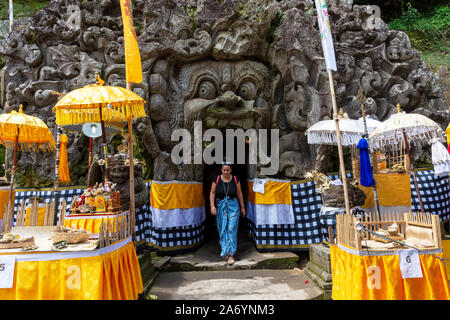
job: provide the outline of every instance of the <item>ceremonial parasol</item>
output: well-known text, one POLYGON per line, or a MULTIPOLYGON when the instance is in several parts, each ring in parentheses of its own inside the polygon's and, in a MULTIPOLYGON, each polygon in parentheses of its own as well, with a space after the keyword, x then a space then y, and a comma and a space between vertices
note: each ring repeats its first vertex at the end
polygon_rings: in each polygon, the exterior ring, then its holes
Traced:
MULTIPOLYGON (((129 157, 130 163, 133 163, 132 134, 132 119, 146 116, 145 109, 145 100, 130 90, 130 86, 127 82, 127 88, 112 86, 103 86, 104 82, 96 72, 96 83, 71 91, 59 100, 52 110, 56 113, 56 123, 61 126, 74 125, 79 125, 87 123, 101 123, 103 148, 106 173, 106 180, 109 180, 109 172, 107 154, 105 123, 128 122, 128 139, 129 157)), ((134 176, 133 165, 130 165, 130 212, 132 220, 133 236, 134 237, 134 176)))
POLYGON ((398 112, 385 121, 369 136, 370 145, 372 149, 379 150, 388 145, 398 145, 404 140, 412 172, 413 170, 415 187, 418 196, 422 213, 424 213, 424 209, 417 182, 416 172, 414 168, 411 156, 409 142, 425 145, 429 143, 432 139, 436 138, 443 141, 445 135, 444 132, 436 122, 420 114, 407 114, 401 111, 400 105, 397 105, 398 112))
POLYGON ((106 180, 109 180, 109 173, 106 142, 106 122, 109 128, 113 123, 127 122, 130 116, 133 118, 146 116, 144 107, 145 101, 132 91, 121 87, 109 86, 103 86, 104 82, 96 73, 96 84, 86 86, 72 91, 62 97, 52 109, 56 114, 56 123, 64 127, 80 125, 87 123, 101 123, 104 155, 105 159, 106 180))
MULTIPOLYGON (((93 139, 98 137, 102 135, 101 124, 97 123, 86 123, 83 125, 68 125, 62 126, 62 129, 70 133, 77 133, 81 132, 88 136, 90 141, 89 146, 88 168, 88 172, 91 166, 92 160, 92 153, 93 139)), ((111 135, 115 134, 124 130, 125 124, 122 122, 115 122, 113 123, 105 122, 104 126, 105 126, 106 135, 111 135)))
POLYGON ((11 204, 11 198, 13 187, 14 176, 16 168, 17 152, 20 148, 21 151, 38 152, 53 152, 55 149, 55 141, 51 132, 45 123, 40 119, 36 117, 24 114, 22 105, 19 106, 19 111, 13 111, 0 115, 0 143, 4 145, 7 148, 14 149, 12 166, 8 207, 9 208, 11 204))
MULTIPOLYGON (((367 134, 370 135, 382 122, 372 118, 369 117, 371 116, 366 115, 365 118, 365 120, 367 128, 367 134)), ((362 117, 357 120, 360 121, 363 125, 364 123, 364 117, 362 117)))
MULTIPOLYGON (((316 123, 306 130, 307 140, 309 144, 330 145, 337 145, 337 138, 335 122, 334 120, 323 120, 316 123)), ((361 137, 365 132, 363 123, 357 120, 349 119, 347 115, 343 113, 341 108, 339 118, 339 126, 342 142, 342 146, 349 146, 356 145, 361 137)))

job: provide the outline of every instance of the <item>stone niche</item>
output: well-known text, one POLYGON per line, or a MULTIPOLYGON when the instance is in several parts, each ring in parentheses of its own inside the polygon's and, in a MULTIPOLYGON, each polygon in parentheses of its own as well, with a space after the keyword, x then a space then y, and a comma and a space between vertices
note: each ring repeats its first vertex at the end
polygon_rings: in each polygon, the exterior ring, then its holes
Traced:
MULTIPOLYGON (((332 118, 331 99, 313 1, 305 0, 189 0, 185 1, 163 0, 133 0, 134 24, 140 48, 144 79, 142 83, 133 85, 132 89, 147 101, 147 118, 136 121, 134 126, 153 164, 153 180, 203 180, 206 168, 202 165, 176 165, 171 160, 171 150, 177 143, 171 140, 171 133, 178 128, 192 129, 193 121, 201 120, 204 128, 279 129, 280 141, 279 145, 280 163, 276 178, 300 179, 310 170, 324 167, 328 160, 327 154, 319 151, 319 147, 306 144, 305 130, 317 121, 332 118)), ((118 0, 54 0, 30 19, 27 25, 15 27, 7 36, 0 49, 7 62, 1 79, 1 106, 7 113, 22 103, 26 113, 39 116, 55 131, 53 107, 58 98, 51 91, 66 92, 95 82, 95 72, 99 72, 108 85, 125 86, 123 29, 118 0)), ((360 107, 355 98, 360 88, 364 94, 367 113, 380 120, 384 120, 396 111, 395 106, 399 102, 405 111, 421 113, 446 126, 449 115, 445 98, 432 73, 420 59, 405 33, 389 29, 381 20, 375 29, 369 22, 373 13, 370 6, 353 5, 351 0, 329 0, 328 4, 338 69, 333 75, 338 105, 352 118, 360 118, 360 107)), ((70 135, 68 149, 71 155, 69 161, 79 161, 87 140, 81 135, 70 135)), ((39 166, 30 154, 21 153, 19 161, 20 167, 37 166, 39 175, 46 179, 54 177, 51 166, 39 166)), ((246 167, 248 178, 261 176, 259 163, 255 168, 246 167)))

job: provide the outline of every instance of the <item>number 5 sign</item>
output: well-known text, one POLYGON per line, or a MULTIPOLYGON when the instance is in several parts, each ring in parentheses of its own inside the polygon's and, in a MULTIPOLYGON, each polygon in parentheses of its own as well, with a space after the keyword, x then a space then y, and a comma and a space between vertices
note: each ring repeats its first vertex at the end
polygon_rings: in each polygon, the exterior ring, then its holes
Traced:
POLYGON ((0 288, 12 288, 13 286, 14 277, 15 259, 15 255, 6 255, 4 256, 0 255, 0 288))
POLYGON ((402 278, 421 278, 423 277, 419 255, 416 250, 399 250, 399 257, 400 267, 402 275, 402 278))

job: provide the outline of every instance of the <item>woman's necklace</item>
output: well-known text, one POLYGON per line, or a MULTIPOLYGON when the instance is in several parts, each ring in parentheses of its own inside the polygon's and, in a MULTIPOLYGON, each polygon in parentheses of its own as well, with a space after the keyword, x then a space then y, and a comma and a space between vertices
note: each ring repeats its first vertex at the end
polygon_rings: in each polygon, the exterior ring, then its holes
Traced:
POLYGON ((223 182, 223 177, 222 180, 221 178, 224 190, 226 190, 226 191, 225 194, 225 204, 227 201, 227 199, 230 187, 231 181, 227 183, 228 187, 227 189, 226 189, 225 184, 224 180, 223 182))

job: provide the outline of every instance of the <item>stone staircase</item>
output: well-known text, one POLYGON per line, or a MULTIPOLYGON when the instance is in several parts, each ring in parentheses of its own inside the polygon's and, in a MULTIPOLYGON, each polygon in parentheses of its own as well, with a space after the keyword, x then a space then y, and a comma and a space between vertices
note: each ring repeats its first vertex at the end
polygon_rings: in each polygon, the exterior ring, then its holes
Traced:
POLYGON ((316 284, 308 279, 304 271, 308 261, 308 251, 297 253, 287 252, 258 252, 253 242, 244 234, 239 233, 238 250, 235 255, 236 263, 229 267, 224 259, 219 256, 220 248, 217 239, 212 235, 207 236, 204 244, 194 251, 172 256, 159 256, 149 253, 139 256, 144 287, 142 298, 156 297, 161 300, 236 299, 264 300, 269 299, 303 300, 324 299, 324 293, 316 284))

